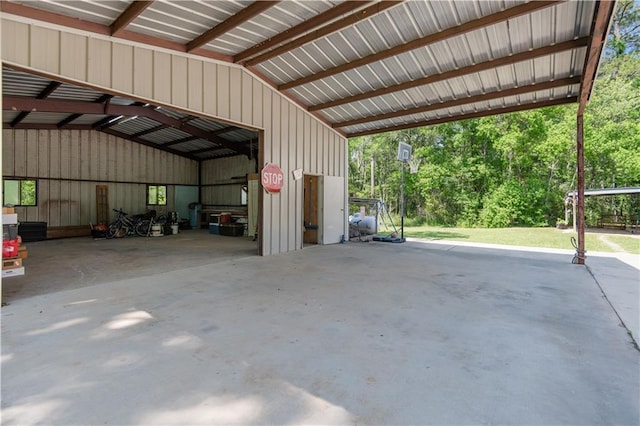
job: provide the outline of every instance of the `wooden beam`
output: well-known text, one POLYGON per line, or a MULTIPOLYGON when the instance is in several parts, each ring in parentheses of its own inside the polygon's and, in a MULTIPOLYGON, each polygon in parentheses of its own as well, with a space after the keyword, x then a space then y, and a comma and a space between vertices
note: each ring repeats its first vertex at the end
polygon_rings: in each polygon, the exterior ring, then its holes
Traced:
POLYGON ((487 93, 480 95, 465 97, 447 101, 401 110, 391 112, 383 114, 355 119, 333 124, 332 127, 337 128, 342 128, 365 123, 378 121, 443 109, 472 103, 481 102, 545 90, 572 85, 580 83, 580 76, 570 78, 566 78, 543 83, 533 84, 487 93))
POLYGON ((582 115, 588 102, 597 74, 598 67, 607 36, 607 32, 615 7, 615 1, 607 1, 603 0, 597 2, 591 31, 591 37, 585 61, 584 70, 582 74, 583 79, 580 94, 580 98, 578 110, 578 114, 582 115))
POLYGON ((241 62, 250 57, 255 56, 301 34, 306 33, 321 25, 325 24, 332 21, 340 16, 372 2, 370 1, 350 0, 339 4, 332 8, 301 23, 278 34, 243 51, 237 54, 232 58, 235 63, 241 62))
POLYGON ((558 53, 583 47, 587 45, 589 39, 587 36, 573 40, 571 40, 548 46, 503 57, 432 75, 379 89, 370 91, 308 107, 308 111, 311 112, 334 107, 395 92, 409 89, 437 82, 468 75, 495 68, 558 53))
POLYGON ((260 63, 322 37, 340 30, 368 18, 402 2, 400 1, 381 1, 372 5, 349 16, 327 25, 292 41, 244 62, 244 66, 253 66, 260 63))
POLYGON ((323 71, 316 72, 307 76, 278 86, 278 90, 286 90, 311 82, 318 80, 372 63, 381 61, 388 58, 395 56, 438 42, 476 30, 525 14, 529 13, 558 4, 561 0, 531 1, 497 13, 473 20, 409 42, 404 44, 363 57, 323 71))
POLYGON ((555 106, 570 103, 575 103, 578 99, 577 95, 572 97, 564 98, 554 100, 525 104, 509 107, 499 108, 455 116, 451 116, 393 126, 383 128, 379 128, 358 132, 348 133, 347 138, 356 137, 407 129, 435 125, 455 121, 460 121, 488 116, 528 110, 551 106, 555 106))
POLYGON ((126 10, 122 12, 110 26, 111 34, 112 36, 116 36, 134 20, 146 9, 153 3, 153 0, 135 0, 128 6, 126 10))
POLYGON ((186 48, 187 52, 191 52, 196 48, 203 46, 212 40, 233 29, 257 15, 279 3, 279 1, 268 1, 258 0, 231 17, 217 25, 186 44, 186 48))

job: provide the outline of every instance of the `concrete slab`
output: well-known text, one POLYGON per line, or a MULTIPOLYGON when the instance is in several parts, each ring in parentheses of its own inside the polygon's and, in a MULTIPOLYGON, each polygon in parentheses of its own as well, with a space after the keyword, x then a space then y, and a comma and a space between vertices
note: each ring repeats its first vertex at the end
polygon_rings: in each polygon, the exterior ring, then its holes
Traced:
POLYGON ((247 257, 18 299, 2 309, 2 415, 4 424, 414 424, 640 424, 640 355, 588 270, 557 255, 409 243, 401 244, 361 243, 309 248, 299 252, 263 258, 247 257))

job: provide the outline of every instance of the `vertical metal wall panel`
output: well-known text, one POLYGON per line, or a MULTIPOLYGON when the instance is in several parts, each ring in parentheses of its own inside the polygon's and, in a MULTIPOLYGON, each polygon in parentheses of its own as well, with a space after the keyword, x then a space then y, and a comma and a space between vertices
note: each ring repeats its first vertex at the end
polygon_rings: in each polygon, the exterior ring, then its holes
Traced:
POLYGON ((87 38, 75 34, 63 33, 62 32, 60 41, 61 57, 60 66, 62 74, 66 74, 75 79, 83 81, 87 78, 86 75, 87 71, 86 67, 87 63, 87 38))
POLYGON ((288 135, 289 129, 289 102, 285 101, 280 97, 277 97, 280 107, 280 119, 278 123, 280 124, 280 132, 279 145, 276 150, 280 155, 280 166, 284 173, 284 185, 281 192, 278 196, 279 200, 279 213, 280 219, 279 223, 280 237, 279 251, 282 252, 288 251, 289 217, 289 195, 291 191, 291 182, 290 175, 284 170, 289 170, 289 139, 288 135))
POLYGON ((112 62, 111 53, 111 44, 107 41, 95 38, 88 38, 87 71, 89 81, 100 86, 107 87, 111 86, 111 66, 112 62))
POLYGON ((216 93, 217 107, 217 115, 225 118, 229 116, 230 104, 230 89, 229 85, 230 81, 229 76, 229 67, 218 66, 217 73, 217 89, 216 93))
POLYGON ((37 177, 50 177, 50 152, 48 143, 40 143, 41 140, 48 141, 48 131, 44 130, 40 130, 37 135, 38 147, 38 170, 37 177))
POLYGON ((13 152, 14 158, 14 162, 13 175, 17 177, 24 177, 26 174, 26 130, 19 130, 15 131, 13 139, 14 143, 13 152))
MULTIPOLYGON (((241 67, 183 53, 169 53, 98 35, 87 36, 67 31, 46 23, 35 23, 6 13, 2 18, 2 60, 9 65, 31 68, 35 71, 78 81, 105 91, 130 92, 132 98, 189 111, 255 129, 261 129, 263 162, 274 162, 280 165, 287 179, 286 191, 279 195, 264 195, 262 215, 262 248, 265 255, 302 247, 302 205, 303 191, 292 178, 291 171, 300 168, 307 174, 347 177, 347 140, 241 67)), ((118 198, 120 193, 127 193, 124 182, 115 189, 114 198, 132 206, 147 202, 144 182, 166 183, 156 179, 179 180, 181 184, 198 184, 197 163, 183 158, 171 159, 148 147, 115 143, 116 138, 88 130, 70 143, 61 143, 60 133, 46 133, 45 147, 38 146, 37 155, 38 173, 43 173, 44 151, 48 162, 47 172, 50 177, 59 177, 64 172, 71 178, 89 179, 93 182, 130 180, 139 183, 134 190, 128 189, 128 198, 118 198), (64 149, 69 153, 70 167, 77 166, 77 173, 67 168, 61 170, 64 149)), ((12 170, 14 175, 27 173, 27 144, 18 145, 19 133, 12 133, 12 140, 3 145, 3 152, 10 150, 13 161, 3 160, 4 171, 12 170)), ((38 209, 59 222, 59 205, 38 209)), ((44 180, 49 183, 47 191, 60 197, 60 188, 54 181, 44 180)), ((80 207, 79 213, 68 213, 85 221, 88 209, 80 207)), ((218 192, 223 198, 236 193, 232 192, 218 192)), ((168 197, 173 200, 173 188, 168 188, 168 197)), ((202 192, 213 197, 213 191, 207 190, 202 192)), ((90 207, 90 217, 95 215, 94 207, 90 207)), ((81 204, 86 202, 84 195, 79 199, 81 204)), ((82 184, 80 192, 87 191, 82 184)), ((73 185, 68 192, 76 191, 73 185)))
POLYGON ((26 130, 4 129, 3 134, 2 154, 3 158, 3 176, 26 177, 37 179, 37 207, 19 207, 18 212, 23 221, 45 221, 49 227, 87 225, 95 222, 95 186, 102 183, 110 186, 110 208, 121 208, 132 214, 143 212, 146 208, 146 184, 167 184, 168 204, 157 209, 165 213, 175 209, 174 185, 197 185, 197 162, 95 131, 77 130, 26 130), (148 159, 159 166, 144 176, 135 176, 134 171, 141 168, 139 163, 148 159), (137 147, 144 148, 145 154, 137 157, 131 154, 138 151, 137 147), (91 159, 95 156, 96 174, 91 171, 91 159), (170 170, 178 171, 171 175, 170 170))
POLYGON ((30 47, 31 61, 31 66, 49 73, 60 73, 60 32, 46 28, 34 27, 32 30, 30 47))
POLYGON ((134 58, 133 75, 134 93, 138 94, 142 97, 152 99, 154 94, 153 87, 154 80, 150 77, 153 73, 153 53, 151 50, 138 47, 134 47, 133 58, 134 58))
POLYGON ((64 130, 60 132, 60 177, 63 179, 70 179, 71 177, 70 172, 72 167, 70 162, 71 140, 71 130, 64 130))
POLYGON ((1 24, 2 45, 1 49, 2 55, 2 60, 22 64, 25 66, 30 66, 30 53, 29 44, 31 25, 7 20, 3 20, 1 24))
POLYGON ((112 44, 112 51, 113 59, 111 64, 112 68, 111 72, 112 76, 112 87, 120 92, 129 93, 133 92, 133 77, 134 73, 133 68, 134 64, 133 55, 134 47, 126 45, 112 44))
MULTIPOLYGON (((300 178, 296 183, 296 201, 293 207, 296 214, 295 234, 296 236, 296 249, 301 249, 303 246, 303 201, 304 199, 303 178, 300 178)), ((304 141, 305 123, 307 122, 308 116, 301 110, 297 108, 296 131, 296 168, 304 170, 304 141)))
POLYGON ((263 93, 266 88, 256 79, 252 77, 252 92, 244 96, 247 101, 252 103, 252 121, 255 126, 260 128, 264 128, 263 114, 263 110, 264 106, 263 101, 263 93))
POLYGON ((304 169, 305 173, 310 174, 315 174, 315 160, 313 154, 314 150, 312 144, 312 139, 316 136, 312 133, 314 132, 313 125, 314 120, 309 119, 305 118, 305 132, 304 153, 305 157, 304 162, 304 169))
MULTIPOLYGON (((273 92, 264 85, 261 90, 262 94, 262 122, 265 128, 270 129, 263 132, 263 146, 262 146, 264 162, 268 162, 273 156, 272 143, 272 137, 273 131, 271 123, 272 105, 272 98, 273 92)), ((272 208, 272 198, 266 195, 263 196, 262 211, 262 223, 259 224, 262 230, 262 236, 263 254, 268 255, 275 254, 272 249, 272 236, 277 234, 277 230, 273 230, 271 222, 273 217, 272 208)), ((258 164, 260 170, 265 164, 258 164)))
POLYGON ((13 131, 5 129, 3 129, 2 134, 2 171, 4 175, 11 176, 15 176, 15 145, 13 135, 13 131))
POLYGON ((76 131, 77 132, 71 132, 70 137, 70 154, 69 159, 71 166, 69 170, 69 178, 74 179, 80 179, 81 166, 80 157, 80 133, 76 131))
POLYGON ((172 55, 171 58, 171 82, 170 86, 171 90, 171 103, 175 105, 188 105, 188 63, 186 58, 172 55))
POLYGON ((39 163, 38 162, 38 130, 27 130, 26 139, 26 162, 27 162, 25 175, 29 177, 37 176, 39 163))
POLYGON ((205 62, 203 68, 203 113, 215 116, 217 115, 217 65, 213 63, 205 62))
POLYGON ((229 112, 228 117, 232 120, 238 122, 242 121, 242 79, 243 71, 238 68, 229 68, 229 112))
MULTIPOLYGON (((272 131, 271 146, 272 155, 271 156, 272 161, 277 162, 280 154, 281 131, 280 126, 281 121, 280 98, 279 96, 273 96, 271 99, 271 109, 272 113, 270 126, 272 131)), ((276 253, 280 252, 280 235, 282 231, 280 227, 280 207, 279 203, 281 194, 275 195, 268 195, 264 198, 270 200, 270 212, 271 220, 269 224, 272 231, 271 244, 271 252, 276 253)))
POLYGON ((153 98, 168 104, 171 102, 171 55, 163 52, 155 51, 153 53, 153 74, 150 76, 153 80, 153 87, 154 91, 153 98))
POLYGON ((241 114, 240 121, 247 123, 251 123, 254 121, 252 116, 253 108, 253 101, 252 97, 253 89, 253 79, 250 75, 246 73, 242 73, 241 96, 241 114))
POLYGON ((188 86, 188 98, 187 102, 189 109, 196 110, 202 110, 203 106, 203 65, 201 61, 190 59, 188 61, 188 78, 187 82, 188 86))

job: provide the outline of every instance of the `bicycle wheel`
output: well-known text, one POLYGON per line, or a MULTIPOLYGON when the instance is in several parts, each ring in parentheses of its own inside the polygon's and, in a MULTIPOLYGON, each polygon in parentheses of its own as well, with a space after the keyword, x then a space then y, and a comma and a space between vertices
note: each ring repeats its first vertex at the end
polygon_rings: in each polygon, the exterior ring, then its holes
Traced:
POLYGON ((108 226, 105 236, 109 239, 116 237, 116 235, 120 229, 120 224, 116 223, 113 223, 108 226))
POLYGON ((117 238, 122 238, 126 236, 130 233, 130 228, 125 225, 122 225, 118 230, 115 236, 117 238))
POLYGON ((138 236, 148 236, 150 231, 151 224, 151 220, 141 220, 136 226, 135 231, 138 236))

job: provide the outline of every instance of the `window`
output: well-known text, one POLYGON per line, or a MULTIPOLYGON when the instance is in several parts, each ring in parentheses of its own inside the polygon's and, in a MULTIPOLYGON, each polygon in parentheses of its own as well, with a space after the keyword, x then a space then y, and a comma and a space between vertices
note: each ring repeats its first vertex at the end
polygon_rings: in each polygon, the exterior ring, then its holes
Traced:
POLYGON ((147 185, 147 205, 166 205, 167 203, 166 195, 167 189, 166 185, 147 185))
POLYGON ((4 180, 3 193, 3 205, 24 206, 35 206, 37 202, 36 180, 6 179, 8 180, 4 180))
POLYGON ((249 188, 245 185, 242 185, 241 190, 241 205, 243 206, 247 205, 248 189, 249 188))

